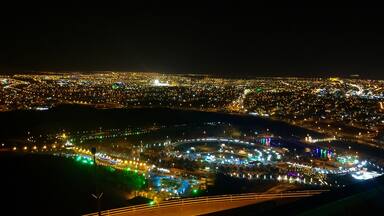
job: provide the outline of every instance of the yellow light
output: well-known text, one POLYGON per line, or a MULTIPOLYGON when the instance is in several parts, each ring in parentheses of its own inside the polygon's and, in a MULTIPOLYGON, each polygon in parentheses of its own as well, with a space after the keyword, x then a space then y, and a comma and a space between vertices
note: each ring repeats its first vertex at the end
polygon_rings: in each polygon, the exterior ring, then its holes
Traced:
POLYGON ((66 137, 68 136, 64 133, 60 136, 64 139, 68 138, 66 137))
POLYGON ((16 150, 18 149, 15 147, 13 147, 14 152, 16 150))
POLYGON ((27 150, 27 146, 23 146, 25 147, 22 149, 27 150))
POLYGON ((334 82, 340 81, 340 79, 336 77, 332 77, 328 79, 331 81, 334 82))

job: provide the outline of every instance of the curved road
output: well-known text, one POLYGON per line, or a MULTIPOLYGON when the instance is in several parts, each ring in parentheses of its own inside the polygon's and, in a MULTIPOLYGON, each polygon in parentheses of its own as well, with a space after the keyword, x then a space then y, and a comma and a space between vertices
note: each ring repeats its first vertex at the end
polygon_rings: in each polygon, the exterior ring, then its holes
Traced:
MULTIPOLYGON (((151 205, 147 204, 126 207, 102 211, 102 215, 127 216, 158 216, 165 215, 170 216, 201 215, 244 206, 261 202, 268 200, 277 199, 298 198, 307 197, 319 194, 327 190, 308 190, 306 191, 301 191, 278 193, 254 193, 231 195, 209 196, 205 197, 191 198, 176 200, 166 201, 156 204, 151 205)), ((96 213, 92 213, 85 216, 94 216, 99 215, 96 213)))

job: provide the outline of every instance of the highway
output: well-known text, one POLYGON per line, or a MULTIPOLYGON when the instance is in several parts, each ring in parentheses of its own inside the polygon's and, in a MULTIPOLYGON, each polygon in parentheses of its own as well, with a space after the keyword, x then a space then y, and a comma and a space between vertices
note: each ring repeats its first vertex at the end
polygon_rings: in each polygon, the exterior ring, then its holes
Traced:
MULTIPOLYGON (((192 215, 200 215, 248 205, 274 199, 300 198, 307 197, 319 194, 328 190, 308 190, 304 191, 299 191, 279 193, 253 193, 230 195, 206 196, 205 197, 189 198, 166 201, 159 203, 137 205, 102 211, 102 215, 119 216, 134 216, 138 215, 143 216, 156 216, 165 215, 169 216, 192 215)), ((86 216, 94 216, 99 215, 96 213, 89 214, 84 215, 86 216)))

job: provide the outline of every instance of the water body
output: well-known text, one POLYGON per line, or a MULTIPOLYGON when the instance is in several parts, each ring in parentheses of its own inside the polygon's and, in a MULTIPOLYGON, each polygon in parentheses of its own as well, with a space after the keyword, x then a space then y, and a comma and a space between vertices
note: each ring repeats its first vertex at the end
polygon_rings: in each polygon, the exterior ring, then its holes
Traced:
POLYGON ((39 133, 55 132, 62 129, 72 130, 95 129, 99 127, 108 128, 118 128, 132 126, 142 126, 156 124, 167 124, 165 125, 211 122, 225 122, 256 129, 269 129, 273 133, 277 133, 281 136, 304 136, 308 133, 314 134, 314 133, 302 128, 294 126, 281 122, 274 121, 251 116, 235 115, 219 113, 192 111, 188 111, 165 109, 111 109, 105 110, 82 106, 64 105, 45 111, 16 111, 0 113, 1 125, 0 137, 8 137, 20 135, 25 135, 27 131, 39 133))

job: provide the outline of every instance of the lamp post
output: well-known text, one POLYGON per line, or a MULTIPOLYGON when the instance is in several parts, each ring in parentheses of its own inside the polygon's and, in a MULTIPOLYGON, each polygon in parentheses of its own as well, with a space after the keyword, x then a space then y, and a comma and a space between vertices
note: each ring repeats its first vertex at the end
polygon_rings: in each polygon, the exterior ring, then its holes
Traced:
POLYGON ((96 151, 96 147, 92 147, 91 150, 92 156, 93 154, 94 170, 94 175, 96 190, 96 194, 91 194, 97 201, 98 215, 101 216, 101 209, 100 204, 101 198, 103 194, 102 191, 100 194, 98 191, 97 173, 97 169, 96 156, 95 157, 96 151))

